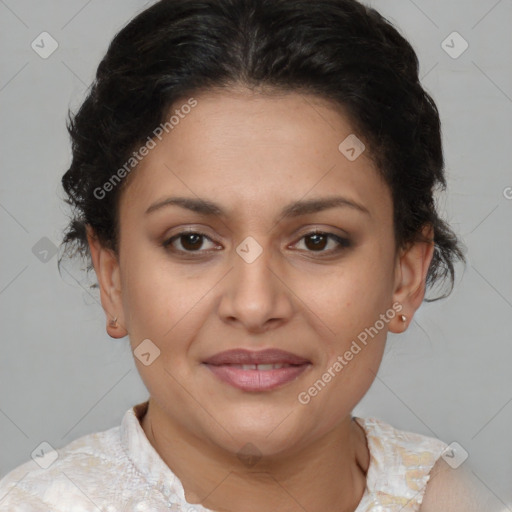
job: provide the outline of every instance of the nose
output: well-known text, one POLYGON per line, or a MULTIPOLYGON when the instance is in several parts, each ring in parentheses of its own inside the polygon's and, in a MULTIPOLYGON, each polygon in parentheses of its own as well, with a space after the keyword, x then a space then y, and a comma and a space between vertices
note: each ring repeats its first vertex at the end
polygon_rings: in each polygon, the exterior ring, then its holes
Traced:
POLYGON ((281 266, 276 263, 276 259, 272 260, 270 249, 261 247, 261 252, 254 260, 249 253, 255 250, 254 244, 242 247, 250 250, 245 253, 239 249, 233 256, 233 267, 224 281, 221 300, 219 306, 219 314, 223 321, 238 326, 251 333, 263 332, 289 322, 294 310, 292 288, 281 266))

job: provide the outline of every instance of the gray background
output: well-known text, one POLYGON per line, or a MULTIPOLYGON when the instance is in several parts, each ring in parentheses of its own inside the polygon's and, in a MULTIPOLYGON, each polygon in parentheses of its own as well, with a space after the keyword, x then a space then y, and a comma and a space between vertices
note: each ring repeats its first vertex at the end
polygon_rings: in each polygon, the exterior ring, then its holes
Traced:
MULTIPOLYGON (((43 440, 58 448, 83 435, 118 425, 126 409, 148 397, 132 359, 127 338, 113 341, 105 332, 105 318, 96 293, 91 293, 79 264, 67 265, 60 277, 51 247, 58 246, 67 218, 59 180, 71 161, 65 122, 68 106, 76 110, 113 35, 148 3, 141 0, 58 0, 28 1, 0 0, 1 76, 0 80, 1 152, 0 220, 2 232, 0 279, 1 342, 0 373, 0 477, 29 458, 31 453, 43 440), (60 46, 48 59, 42 59, 30 46, 43 30, 49 32, 60 46)), ((485 489, 512 511, 512 374, 510 370, 512 318, 512 198, 512 188, 512 132, 511 1, 368 0, 412 42, 420 60, 422 82, 438 104, 443 124, 448 191, 439 197, 440 209, 468 247, 468 266, 459 266, 456 287, 449 299, 422 305, 405 335, 389 335, 385 358, 373 386, 354 412, 358 416, 377 416, 399 428, 460 443, 470 454, 467 462, 485 489), (456 59, 447 54, 441 43, 455 30, 469 43, 469 48, 456 59)))

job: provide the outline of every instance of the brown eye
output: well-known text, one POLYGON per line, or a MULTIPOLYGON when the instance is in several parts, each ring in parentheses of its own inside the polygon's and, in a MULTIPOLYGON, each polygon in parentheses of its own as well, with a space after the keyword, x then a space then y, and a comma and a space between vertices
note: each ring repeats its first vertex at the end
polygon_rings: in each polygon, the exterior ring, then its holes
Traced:
POLYGON ((203 243, 202 235, 193 233, 192 234, 180 235, 180 239, 182 246, 187 250, 196 250, 200 249, 203 243))
POLYGON ((201 252, 200 249, 202 249, 204 244, 204 239, 211 240, 208 236, 202 233, 198 232, 189 231, 185 231, 177 234, 167 240, 162 244, 165 249, 171 246, 174 251, 179 252, 201 252), (183 249, 177 248, 176 249, 175 242, 179 242, 182 248, 183 249))
POLYGON ((332 233, 316 231, 305 235, 300 239, 305 241, 304 244, 309 252, 316 252, 329 254, 350 246, 350 242, 348 239, 340 237, 332 233), (330 240, 334 242, 334 247, 329 250, 325 250, 330 240))
POLYGON ((308 249, 315 250, 319 249, 320 250, 324 249, 328 241, 328 237, 323 234, 315 233, 305 237, 306 242, 305 244, 308 249))

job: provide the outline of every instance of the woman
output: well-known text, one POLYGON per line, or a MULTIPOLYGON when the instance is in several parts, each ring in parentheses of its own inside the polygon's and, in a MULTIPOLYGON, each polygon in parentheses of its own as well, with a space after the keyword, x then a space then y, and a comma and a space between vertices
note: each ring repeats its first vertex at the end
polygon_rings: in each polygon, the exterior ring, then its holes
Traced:
POLYGON ((120 426, 83 437, 11 472, 0 484, 4 510, 81 510, 352 511, 428 511, 485 510, 470 494, 470 479, 449 464, 448 444, 438 439, 398 430, 376 418, 356 418, 350 413, 372 385, 381 361, 388 332, 405 332, 429 287, 454 277, 454 260, 465 260, 456 236, 437 213, 432 193, 445 185, 439 115, 434 102, 419 84, 417 56, 408 42, 374 10, 352 0, 160 0, 134 19, 113 39, 86 100, 69 124, 74 158, 62 181, 74 214, 63 241, 70 255, 81 254, 96 273, 110 337, 129 337, 138 370, 150 394, 149 400, 127 411, 120 426))

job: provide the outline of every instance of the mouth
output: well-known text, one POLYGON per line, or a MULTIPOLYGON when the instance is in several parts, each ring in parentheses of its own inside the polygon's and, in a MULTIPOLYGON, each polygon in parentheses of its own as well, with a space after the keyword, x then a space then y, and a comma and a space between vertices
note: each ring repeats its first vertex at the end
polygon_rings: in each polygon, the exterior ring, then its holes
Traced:
POLYGON ((218 379, 224 383, 244 391, 260 392, 273 390, 295 380, 307 370, 311 365, 310 361, 298 355, 276 349, 269 349, 257 352, 240 349, 236 349, 217 354, 202 363, 218 379))
POLYGON ((227 365, 216 365, 219 366, 228 366, 232 368, 236 368, 244 370, 251 370, 266 371, 284 368, 287 367, 296 366, 298 365, 282 364, 245 364, 241 365, 233 364, 227 365))

